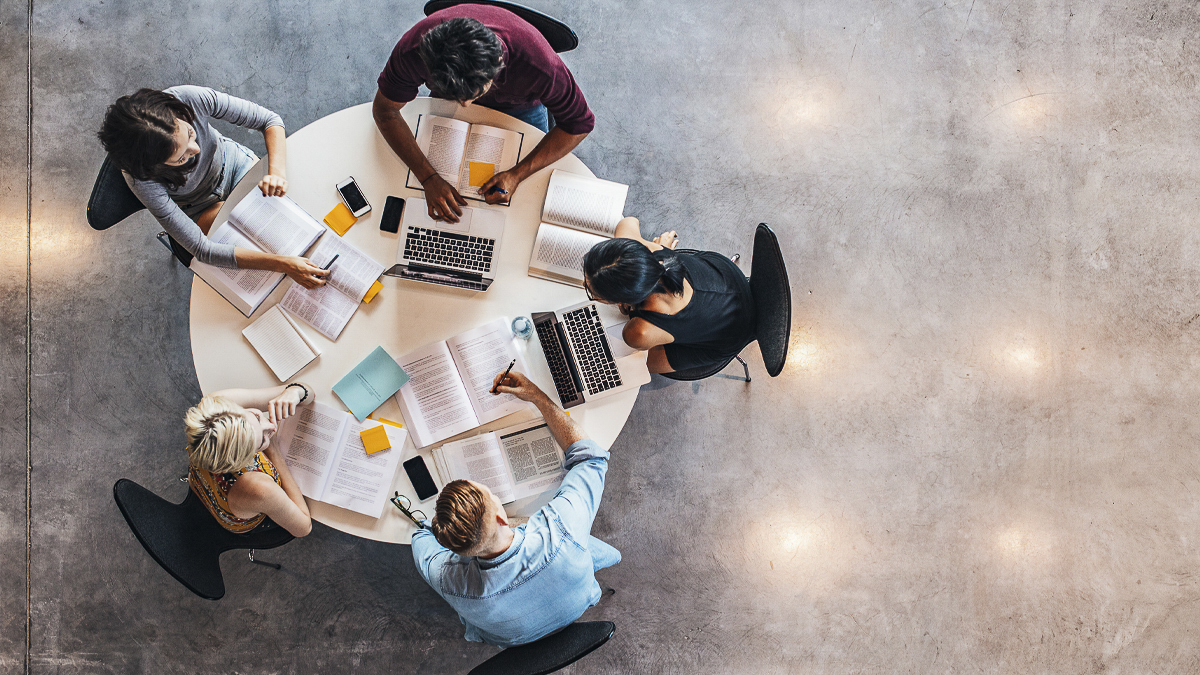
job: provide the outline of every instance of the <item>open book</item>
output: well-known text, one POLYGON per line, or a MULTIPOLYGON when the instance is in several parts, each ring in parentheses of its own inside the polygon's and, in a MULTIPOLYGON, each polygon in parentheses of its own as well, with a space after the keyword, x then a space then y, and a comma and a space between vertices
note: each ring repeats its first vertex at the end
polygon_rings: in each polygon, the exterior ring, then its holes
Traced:
MULTIPOLYGON (((301 256, 327 229, 288 197, 265 197, 260 190, 254 189, 231 211, 229 219, 211 232, 208 237, 213 244, 229 244, 246 249, 288 256, 301 256)), ((251 316, 284 278, 284 273, 264 270, 216 267, 193 259, 190 269, 246 316, 251 316)))
MULTIPOLYGON (((519 160, 524 134, 481 124, 471 124, 458 120, 422 113, 418 118, 415 134, 417 144, 435 170, 465 198, 484 201, 478 189, 495 174, 511 169, 519 160)), ((424 188, 410 169, 405 187, 420 190, 424 188)))
POLYGON ((494 395, 490 393, 494 378, 506 369, 514 358, 517 362, 513 370, 527 372, 525 363, 516 349, 507 319, 500 318, 477 328, 406 354, 397 360, 411 379, 400 388, 395 397, 417 447, 423 447, 532 406, 509 394, 494 395))
POLYGON ((435 465, 444 482, 459 479, 466 479, 485 484, 504 504, 556 488, 565 476, 563 451, 554 440, 547 425, 541 419, 447 444, 431 451, 435 465))
POLYGON ((539 227, 529 265, 528 275, 572 285, 583 286, 582 260, 588 250, 597 243, 614 236, 617 224, 621 220, 628 189, 626 185, 571 173, 556 169, 552 173, 542 214, 542 222, 539 227))
POLYGON ((278 435, 280 446, 285 455, 288 466, 303 494, 307 497, 351 510, 375 518, 380 517, 389 497, 388 492, 401 457, 407 434, 403 428, 370 420, 360 423, 350 414, 320 403, 299 406, 296 413, 282 423, 278 435), (360 436, 361 430, 380 425, 384 427, 391 445, 390 449, 367 455, 360 436))
POLYGON ((312 343, 296 323, 278 304, 268 310, 258 319, 245 328, 242 333, 268 365, 280 382, 284 382, 317 358, 321 351, 316 345, 312 343))
POLYGON ((310 256, 312 263, 321 267, 326 267, 335 255, 339 256, 330 271, 326 285, 315 289, 306 289, 298 284, 292 284, 279 305, 315 328, 319 333, 335 341, 357 309, 360 302, 384 270, 384 266, 339 237, 330 236, 323 239, 310 256))

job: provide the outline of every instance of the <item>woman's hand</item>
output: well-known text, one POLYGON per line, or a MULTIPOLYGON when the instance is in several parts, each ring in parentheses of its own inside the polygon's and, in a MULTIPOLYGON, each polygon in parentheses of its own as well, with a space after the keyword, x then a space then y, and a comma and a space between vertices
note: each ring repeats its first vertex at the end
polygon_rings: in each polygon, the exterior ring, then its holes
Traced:
POLYGON ((259 189, 261 190, 264 196, 285 196, 288 185, 286 178, 269 173, 262 178, 258 184, 259 189))
POLYGON ((626 303, 618 303, 617 306, 618 310, 625 316, 629 316, 633 310, 633 306, 626 303))
POLYGON ((677 233, 674 231, 666 231, 651 241, 666 248, 674 250, 678 244, 679 239, 677 233))
POLYGON ((280 256, 278 271, 282 271, 295 281, 304 287, 310 289, 316 288, 324 285, 330 272, 315 265, 307 258, 295 256, 280 256))
POLYGON ((306 385, 285 387, 282 393, 273 398, 268 402, 267 409, 268 416, 271 422, 277 424, 294 415, 297 406, 309 390, 306 385))

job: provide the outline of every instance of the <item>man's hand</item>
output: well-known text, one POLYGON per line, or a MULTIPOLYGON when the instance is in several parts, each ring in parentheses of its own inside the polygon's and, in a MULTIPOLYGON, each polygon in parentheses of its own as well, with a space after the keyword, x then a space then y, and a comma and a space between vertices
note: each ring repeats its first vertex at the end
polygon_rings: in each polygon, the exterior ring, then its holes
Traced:
POLYGON ((515 371, 510 371, 506 377, 503 373, 498 373, 494 379, 493 389, 497 394, 511 394, 524 401, 535 402, 539 399, 545 399, 546 395, 539 387, 523 374, 515 371))
POLYGON ((463 212, 461 206, 468 204, 460 194, 436 172, 423 183, 426 196, 429 216, 435 220, 451 222, 458 222, 463 212))
POLYGON ((502 204, 510 202, 515 191, 522 179, 513 169, 496 174, 481 186, 480 191, 486 202, 490 204, 502 204))

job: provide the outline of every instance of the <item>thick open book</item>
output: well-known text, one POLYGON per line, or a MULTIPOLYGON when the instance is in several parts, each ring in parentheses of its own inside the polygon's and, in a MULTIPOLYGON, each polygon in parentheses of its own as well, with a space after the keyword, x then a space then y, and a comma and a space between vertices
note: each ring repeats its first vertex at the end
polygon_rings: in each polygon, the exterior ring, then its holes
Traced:
POLYGON ((303 494, 307 497, 351 510, 375 518, 381 517, 389 496, 388 491, 400 460, 407 433, 403 428, 370 420, 360 423, 350 414, 320 403, 299 406, 295 415, 282 422, 278 434, 280 447, 285 454, 288 466, 303 494), (391 445, 390 449, 367 455, 360 436, 361 430, 380 425, 384 427, 391 445))
POLYGON ((628 189, 627 185, 570 173, 555 169, 552 174, 548 187, 540 224, 529 264, 529 275, 571 285, 583 286, 582 260, 588 250, 597 243, 614 236, 617 224, 621 220, 628 189))
POLYGON ((292 318, 277 304, 268 310, 258 319, 245 328, 242 333, 271 369, 280 382, 288 380, 317 357, 322 351, 312 343, 292 318))
POLYGON ((556 488, 565 476, 563 451, 554 440, 548 427, 541 419, 447 444, 432 450, 434 462, 443 483, 458 479, 466 479, 485 484, 504 504, 556 488))
MULTIPOLYGON (((471 124, 458 120, 422 113, 418 118, 415 134, 417 144, 435 170, 465 198, 484 201, 478 189, 495 174, 511 169, 518 162, 524 137, 523 133, 480 124, 471 124)), ((420 190, 424 188, 410 169, 405 187, 420 190)))
POLYGON ((342 239, 331 235, 323 239, 310 256, 311 263, 324 268, 337 255, 337 260, 331 269, 325 285, 315 289, 306 289, 298 284, 292 284, 279 305, 315 328, 319 333, 335 341, 357 309, 360 302, 385 268, 372 258, 342 239))
MULTIPOLYGON (((325 227, 288 197, 264 197, 260 190, 254 189, 233 209, 228 220, 209 233, 208 238, 213 244, 230 244, 242 248, 288 256, 302 255, 325 231, 325 227)), ((284 273, 264 270, 216 267, 193 259, 190 269, 246 316, 251 316, 284 278, 284 273)))
POLYGON ((515 346, 508 320, 501 318, 446 340, 429 345, 400 357, 397 361, 411 379, 401 387, 395 396, 416 446, 424 447, 518 411, 529 409, 531 405, 509 394, 494 395, 490 393, 494 378, 506 369, 512 360, 516 359, 515 371, 527 372, 525 364, 515 346))

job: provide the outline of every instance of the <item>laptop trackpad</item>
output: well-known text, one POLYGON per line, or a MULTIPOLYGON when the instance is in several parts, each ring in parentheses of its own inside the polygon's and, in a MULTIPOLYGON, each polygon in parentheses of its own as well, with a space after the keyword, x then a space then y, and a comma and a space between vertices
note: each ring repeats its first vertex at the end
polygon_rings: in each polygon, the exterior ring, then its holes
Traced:
POLYGON ((443 231, 447 231, 459 233, 467 233, 471 228, 471 222, 474 209, 468 207, 464 207, 462 216, 460 218, 459 222, 455 223, 441 221, 437 221, 433 228, 443 231))
POLYGON ((606 327, 605 331, 614 360, 636 353, 637 351, 625 343, 622 337, 624 322, 606 327))

